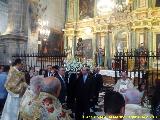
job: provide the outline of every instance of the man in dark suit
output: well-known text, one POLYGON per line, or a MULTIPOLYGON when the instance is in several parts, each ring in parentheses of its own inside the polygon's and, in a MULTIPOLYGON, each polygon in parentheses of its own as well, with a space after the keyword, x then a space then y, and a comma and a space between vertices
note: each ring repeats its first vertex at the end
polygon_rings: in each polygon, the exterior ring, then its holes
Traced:
POLYGON ((75 73, 71 73, 69 76, 68 80, 69 82, 68 81, 67 92, 67 107, 71 109, 73 110, 71 111, 74 111, 75 99, 75 89, 77 77, 77 74, 75 73))
POLYGON ((94 91, 95 90, 94 94, 95 92, 94 97, 94 101, 93 99, 94 103, 93 108, 95 108, 95 105, 99 104, 98 103, 98 101, 99 93, 103 86, 103 79, 101 74, 99 74, 100 70, 99 66, 98 68, 97 66, 94 71, 93 77, 94 81, 94 89, 95 87, 94 91))
POLYGON ((58 72, 58 73, 55 77, 59 79, 61 83, 61 89, 60 94, 58 98, 62 104, 65 103, 65 99, 67 94, 67 86, 66 88, 67 84, 67 81, 65 79, 65 68, 63 67, 59 67, 58 72))
POLYGON ((45 72, 44 77, 54 76, 53 75, 52 70, 52 66, 51 65, 47 65, 47 70, 45 72))
POLYGON ((86 117, 90 115, 90 101, 93 101, 92 97, 93 97, 94 88, 92 87, 94 87, 94 83, 92 82, 94 82, 91 75, 89 75, 89 68, 87 67, 83 67, 82 70, 82 76, 81 74, 77 80, 76 85, 75 95, 76 97, 76 107, 75 116, 76 120, 82 120, 83 118, 86 119, 86 117))

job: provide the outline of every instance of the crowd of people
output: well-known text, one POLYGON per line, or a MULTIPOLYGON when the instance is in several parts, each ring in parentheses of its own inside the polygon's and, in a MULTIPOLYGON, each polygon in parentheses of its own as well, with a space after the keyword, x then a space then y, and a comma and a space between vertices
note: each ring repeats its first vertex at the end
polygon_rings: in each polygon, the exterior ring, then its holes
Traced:
MULTIPOLYGON (((90 109, 95 110, 95 108, 98 104, 99 93, 103 88, 103 78, 101 74, 99 74, 101 68, 96 67, 92 72, 89 67, 85 66, 79 71, 75 72, 71 72, 65 71, 65 67, 56 65, 54 66, 48 65, 46 70, 41 70, 38 72, 33 68, 31 68, 27 75, 23 71, 22 73, 23 65, 21 59, 16 59, 12 66, 0 66, 0 104, 1 120, 71 120, 73 119, 78 120, 87 119, 91 119, 90 109)), ((147 110, 142 107, 144 102, 146 87, 145 83, 140 83, 137 89, 135 87, 132 80, 128 78, 126 72, 122 72, 121 77, 114 86, 113 90, 106 90, 104 98, 104 120, 112 120, 116 119, 108 116, 122 116, 143 115, 150 116, 152 115, 157 116, 153 119, 158 120, 156 117, 160 115, 160 96, 159 89, 160 84, 158 82, 151 102, 152 106, 151 110, 152 114, 147 110)), ((118 117, 117 120, 129 120, 129 118, 118 117)))

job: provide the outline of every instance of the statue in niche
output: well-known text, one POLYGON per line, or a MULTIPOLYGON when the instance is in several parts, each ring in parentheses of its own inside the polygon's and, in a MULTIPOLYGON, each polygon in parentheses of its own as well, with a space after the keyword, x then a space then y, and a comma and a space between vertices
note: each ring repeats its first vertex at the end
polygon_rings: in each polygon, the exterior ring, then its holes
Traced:
POLYGON ((103 58, 104 54, 104 49, 100 48, 97 50, 97 65, 100 66, 104 66, 104 56, 103 58))
POLYGON ((117 45, 117 51, 119 52, 123 52, 124 47, 122 42, 120 41, 117 45))
POLYGON ((79 13, 80 19, 93 18, 94 14, 94 0, 79 0, 79 13))

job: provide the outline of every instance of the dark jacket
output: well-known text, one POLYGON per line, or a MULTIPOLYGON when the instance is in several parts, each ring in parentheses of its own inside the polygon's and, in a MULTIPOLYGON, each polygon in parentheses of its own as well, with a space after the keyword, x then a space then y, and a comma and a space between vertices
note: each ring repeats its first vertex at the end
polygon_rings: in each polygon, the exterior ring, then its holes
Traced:
MULTIPOLYGON (((45 77, 49 77, 48 71, 46 69, 44 76, 45 77)), ((53 74, 54 73, 50 72, 50 76, 53 76, 53 74)))
POLYGON ((65 79, 63 80, 59 75, 59 74, 56 76, 55 77, 59 79, 61 83, 61 89, 60 94, 58 98, 59 99, 61 103, 65 103, 65 98, 67 94, 67 86, 66 88, 67 84, 65 79))
POLYGON ((84 84, 83 75, 81 75, 81 77, 80 75, 78 79, 77 79, 75 92, 76 100, 80 102, 82 102, 86 104, 88 104, 90 100, 90 98, 91 100, 94 94, 94 82, 91 75, 88 75, 87 79, 86 80, 84 84))

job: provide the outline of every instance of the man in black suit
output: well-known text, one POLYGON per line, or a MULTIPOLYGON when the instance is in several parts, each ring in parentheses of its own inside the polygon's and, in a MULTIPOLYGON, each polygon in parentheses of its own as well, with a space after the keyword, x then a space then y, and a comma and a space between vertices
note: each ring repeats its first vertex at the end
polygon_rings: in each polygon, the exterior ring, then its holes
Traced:
POLYGON ((99 74, 100 70, 99 66, 98 68, 97 66, 94 71, 94 73, 93 77, 95 85, 94 84, 95 88, 94 86, 95 89, 94 102, 95 105, 97 105, 99 94, 99 93, 103 86, 103 79, 101 74, 99 74))
POLYGON ((51 65, 47 65, 47 70, 45 72, 44 77, 54 76, 53 75, 52 70, 52 66, 51 65))
POLYGON ((67 86, 66 88, 67 84, 67 81, 65 79, 65 68, 63 67, 59 67, 58 72, 58 73, 55 77, 59 79, 61 83, 61 89, 60 94, 58 98, 62 104, 65 103, 65 99, 67 94, 67 86))
POLYGON ((73 110, 71 111, 74 111, 75 99, 75 87, 77 78, 77 74, 75 73, 71 73, 69 76, 68 80, 67 93, 67 107, 71 109, 73 110))
POLYGON ((75 116, 76 120, 80 120, 85 119, 90 115, 90 101, 94 101, 93 100, 92 98, 94 93, 93 94, 94 90, 94 85, 93 81, 94 82, 91 75, 89 75, 89 71, 90 71, 88 67, 83 67, 82 70, 82 76, 81 74, 77 80, 76 85, 75 95, 76 97, 76 107, 75 116))

